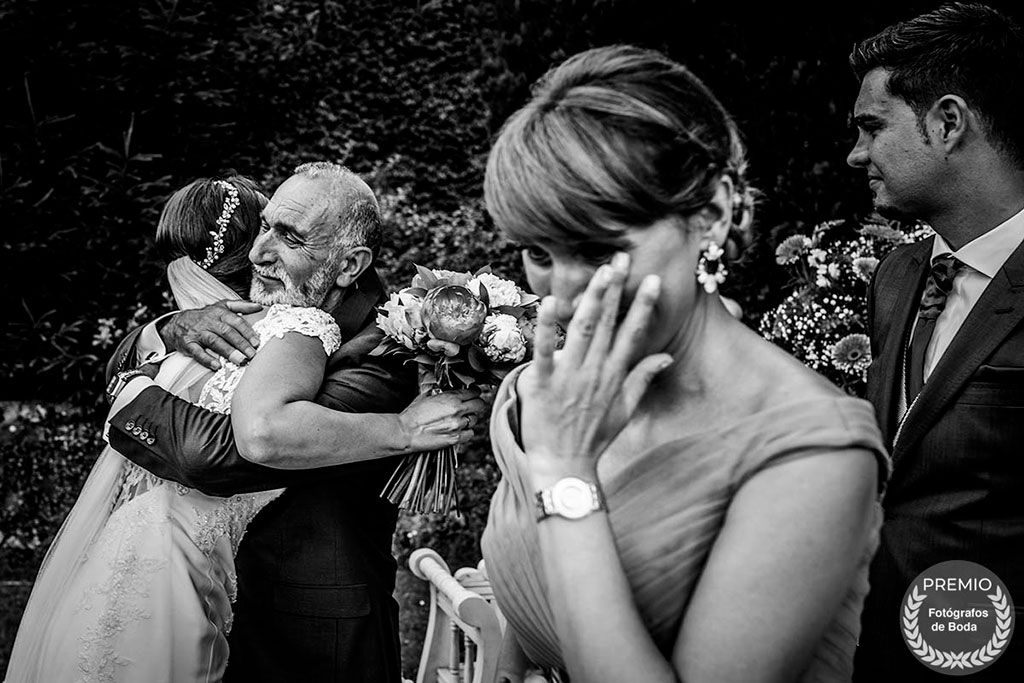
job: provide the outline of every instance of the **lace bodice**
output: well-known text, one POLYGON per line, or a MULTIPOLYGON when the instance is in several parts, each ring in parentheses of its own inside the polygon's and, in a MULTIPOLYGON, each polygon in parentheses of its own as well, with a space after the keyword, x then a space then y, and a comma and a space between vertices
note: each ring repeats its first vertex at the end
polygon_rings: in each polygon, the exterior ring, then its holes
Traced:
MULTIPOLYGON (((253 328, 260 338, 260 349, 269 339, 283 337, 286 333, 297 332, 312 337, 319 337, 328 356, 339 348, 341 342, 340 331, 332 316, 319 309, 306 307, 294 307, 281 304, 272 305, 265 317, 255 323, 253 328)), ((229 415, 232 396, 244 371, 244 367, 228 362, 204 385, 198 404, 210 410, 229 415)))
MULTIPOLYGON (((319 338, 327 355, 334 353, 340 346, 341 340, 340 331, 332 316, 320 309, 309 307, 297 307, 276 303, 268 309, 267 315, 253 324, 253 329, 260 337, 259 349, 271 338, 281 338, 289 332, 298 332, 307 336, 319 338)), ((246 367, 226 362, 204 385, 197 404, 202 407, 221 414, 229 414, 233 395, 246 367)), ((174 485, 181 496, 187 494, 191 490, 180 484, 166 481, 126 460, 120 491, 114 509, 155 486, 166 484, 174 485)))
MULTIPOLYGON (((116 500, 100 538, 89 551, 89 567, 81 569, 84 583, 72 612, 78 644, 76 669, 81 681, 116 682, 131 660, 123 656, 131 649, 126 639, 143 639, 163 629, 187 631, 191 634, 180 642, 222 646, 232 625, 232 607, 237 588, 233 558, 249 524, 264 507, 283 493, 284 489, 234 495, 226 498, 212 497, 177 483, 164 480, 124 459, 116 500), (192 625, 182 626, 190 612, 178 603, 171 613, 168 600, 176 600, 193 590, 203 597, 192 606, 199 610, 192 625)), ((318 309, 275 305, 253 327, 261 339, 257 351, 270 340, 294 331, 320 340, 327 355, 339 349, 342 335, 332 316, 318 309)), ((197 405, 215 412, 229 415, 232 397, 246 368, 226 362, 204 385, 197 405)), ((198 659, 218 661, 207 652, 198 659)))

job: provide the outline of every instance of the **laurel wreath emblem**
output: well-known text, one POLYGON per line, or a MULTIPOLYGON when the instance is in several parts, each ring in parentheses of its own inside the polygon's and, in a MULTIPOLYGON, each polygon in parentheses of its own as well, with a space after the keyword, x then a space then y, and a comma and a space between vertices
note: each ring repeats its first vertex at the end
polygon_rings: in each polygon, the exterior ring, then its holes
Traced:
POLYGON ((903 626, 904 634, 913 652, 923 662, 941 668, 967 670, 990 663, 1003 651, 1009 639, 1012 609, 998 584, 993 594, 987 595, 995 610, 996 624, 993 635, 985 645, 969 652, 952 652, 937 650, 926 642, 918 627, 918 613, 927 594, 919 593, 916 583, 904 605, 903 626))

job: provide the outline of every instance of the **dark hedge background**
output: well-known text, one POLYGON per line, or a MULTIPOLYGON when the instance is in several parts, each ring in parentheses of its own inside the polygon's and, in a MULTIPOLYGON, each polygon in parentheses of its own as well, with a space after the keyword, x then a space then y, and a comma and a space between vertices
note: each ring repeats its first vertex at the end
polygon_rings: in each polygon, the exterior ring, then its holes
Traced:
MULTIPOLYGON (((553 63, 590 46, 623 41, 658 48, 687 64, 710 85, 737 119, 749 145, 753 180, 764 193, 753 243, 723 291, 744 305, 750 325, 788 293, 788 275, 774 263, 774 247, 782 238, 827 219, 863 216, 870 208, 865 179, 844 164, 854 136, 847 118, 858 88, 845 63, 851 45, 889 23, 937 6, 939 2, 760 3, 754 7, 717 1, 585 0, 296 0, 231 2, 0 0, 0 339, 0 397, 5 411, 0 436, 0 672, 21 610, 25 587, 98 451, 102 364, 125 329, 168 309, 161 266, 151 247, 157 216, 170 192, 198 176, 236 171, 257 178, 269 192, 300 162, 319 158, 339 161, 370 178, 385 204, 389 230, 380 267, 393 288, 404 285, 413 263, 468 270, 490 262, 498 273, 522 280, 517 257, 492 231, 481 204, 482 168, 489 142, 506 116, 526 99, 529 84, 553 63)), ((479 536, 496 475, 482 435, 464 454, 462 516, 445 519, 405 516, 395 541, 400 563, 420 544, 437 548, 454 567, 477 563, 479 536)), ((422 587, 405 577, 401 594, 407 674, 414 675, 422 630, 422 587)), ((989 2, 1022 18, 1018 2, 989 2)))

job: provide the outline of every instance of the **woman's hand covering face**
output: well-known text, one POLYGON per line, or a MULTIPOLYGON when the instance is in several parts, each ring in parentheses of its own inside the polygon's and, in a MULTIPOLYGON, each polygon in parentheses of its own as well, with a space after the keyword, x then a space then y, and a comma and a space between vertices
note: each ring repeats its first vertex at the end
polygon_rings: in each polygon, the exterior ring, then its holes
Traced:
POLYGON ((559 304, 552 295, 543 299, 538 316, 533 362, 521 376, 518 387, 522 408, 522 443, 534 466, 560 475, 592 473, 603 451, 629 421, 656 374, 672 363, 671 356, 661 353, 639 358, 659 293, 660 279, 652 274, 643 279, 623 320, 618 322, 620 302, 629 267, 629 256, 618 252, 610 264, 601 266, 594 274, 578 302, 566 332, 564 347, 556 353, 556 309, 559 304))

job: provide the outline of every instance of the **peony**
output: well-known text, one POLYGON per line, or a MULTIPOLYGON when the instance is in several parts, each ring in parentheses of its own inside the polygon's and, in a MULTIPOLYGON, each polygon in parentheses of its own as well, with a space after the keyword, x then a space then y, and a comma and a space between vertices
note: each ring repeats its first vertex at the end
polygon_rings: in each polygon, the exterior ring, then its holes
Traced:
POLYGON ((422 347, 428 335, 421 317, 421 299, 404 291, 391 294, 388 301, 382 305, 376 320, 378 326, 384 333, 410 350, 416 350, 422 347))
POLYGON ((442 285, 429 291, 424 298, 420 312, 426 330, 433 338, 461 345, 476 339, 482 330, 487 313, 487 306, 465 287, 457 285, 442 285))
POLYGON ((793 235, 785 239, 777 248, 775 253, 777 263, 781 265, 786 265, 794 263, 809 249, 812 243, 808 237, 803 235, 793 235))
POLYGON ((476 296, 482 296, 481 289, 486 287, 490 307, 506 306, 513 307, 522 305, 522 290, 513 282, 486 272, 481 273, 470 280, 466 285, 476 296))
POLYGON ((491 314, 486 319, 480 338, 483 349, 488 358, 496 362, 509 362, 516 363, 520 362, 525 358, 527 349, 527 342, 519 323, 515 317, 507 314, 491 314))
POLYGON ((840 370, 848 372, 864 372, 871 363, 870 341, 867 335, 857 333, 847 335, 834 344, 830 351, 833 365, 840 370))

